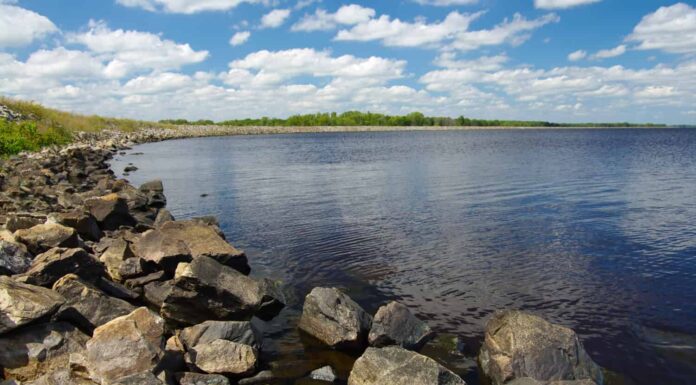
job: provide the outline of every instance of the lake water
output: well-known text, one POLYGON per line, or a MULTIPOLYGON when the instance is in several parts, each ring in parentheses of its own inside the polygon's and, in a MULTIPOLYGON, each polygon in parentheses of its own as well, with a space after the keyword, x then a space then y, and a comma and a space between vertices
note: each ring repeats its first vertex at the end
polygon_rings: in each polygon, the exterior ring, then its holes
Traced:
POLYGON ((163 179, 169 208, 177 218, 216 214, 230 242, 247 252, 254 273, 283 281, 290 304, 280 317, 264 328, 269 338, 269 357, 290 372, 328 361, 345 373, 352 358, 302 342, 294 327, 305 295, 314 286, 340 286, 370 312, 393 298, 405 303, 439 332, 459 335, 465 343, 465 357, 435 351, 434 356, 474 383, 478 382, 472 359, 479 348, 487 318, 496 309, 521 308, 576 329, 591 356, 601 365, 619 374, 627 384, 696 384, 696 130, 680 129, 648 130, 517 130, 306 134, 188 139, 141 145, 113 162, 118 172, 130 161, 140 169, 126 178, 135 184, 158 178, 163 179))

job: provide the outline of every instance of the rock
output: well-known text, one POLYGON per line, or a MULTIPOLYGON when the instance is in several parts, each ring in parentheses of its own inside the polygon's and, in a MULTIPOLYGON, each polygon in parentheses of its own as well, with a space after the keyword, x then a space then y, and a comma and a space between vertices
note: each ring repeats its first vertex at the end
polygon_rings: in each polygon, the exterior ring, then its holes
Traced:
POLYGON ((120 284, 101 277, 97 283, 97 287, 109 296, 129 301, 132 301, 140 298, 140 294, 133 291, 120 284))
POLYGON ((186 328, 181 331, 179 335, 181 342, 188 347, 194 347, 199 344, 209 343, 218 339, 222 339, 252 346, 257 349, 260 349, 261 339, 255 327, 249 321, 204 321, 206 322, 186 328))
POLYGON ((5 224, 5 228, 11 232, 15 232, 18 230, 28 229, 37 225, 45 223, 46 219, 46 216, 41 214, 25 213, 14 213, 9 215, 5 224))
POLYGON ((157 308, 161 308, 165 300, 171 291, 173 285, 171 281, 156 281, 145 284, 142 288, 145 302, 150 305, 157 308))
POLYGON ((273 284, 265 280, 258 281, 246 276, 234 269, 223 265, 212 259, 204 256, 196 257, 191 263, 180 263, 176 270, 172 288, 165 299, 161 309, 161 314, 167 319, 183 324, 194 324, 209 320, 247 320, 254 316, 267 320, 271 319, 284 307, 284 303, 273 289, 273 284))
POLYGON ((99 259, 105 266, 107 272, 112 279, 116 281, 121 281, 122 277, 120 273, 121 265, 126 259, 135 257, 130 247, 130 245, 124 238, 117 238, 112 241, 110 245, 101 255, 99 259))
POLYGON ((102 237, 102 233, 94 216, 82 210, 75 210, 65 213, 55 213, 50 216, 49 219, 55 222, 68 227, 74 228, 83 239, 94 241, 98 241, 102 237))
POLYGON ((77 232, 73 229, 56 223, 47 223, 34 226, 28 229, 19 230, 14 233, 17 240, 25 244, 31 253, 36 254, 44 252, 54 247, 78 247, 79 244, 77 232))
POLYGON ((517 378, 528 377, 540 381, 591 379, 598 384, 603 384, 603 376, 600 368, 587 354, 574 331, 568 328, 550 323, 535 315, 519 311, 502 311, 494 314, 487 324, 484 342, 478 357, 482 372, 495 385, 506 383, 517 378))
POLYGON ((124 377, 114 382, 109 383, 109 385, 165 385, 161 380, 156 377, 153 373, 149 372, 143 372, 124 377))
POLYGON ((30 382, 25 382, 24 385, 97 385, 96 383, 87 379, 76 376, 68 369, 58 369, 44 375, 30 382))
POLYGON ((506 385, 597 385, 595 382, 589 379, 580 380, 550 381, 546 382, 538 381, 534 379, 527 377, 522 377, 524 378, 519 378, 506 383, 506 385))
POLYGON ((152 273, 145 276, 129 279, 125 281, 125 286, 131 289, 142 287, 150 283, 158 281, 162 281, 166 279, 166 273, 163 271, 159 271, 152 273))
POLYGON ((355 363, 348 379, 348 385, 466 385, 465 381, 455 374, 442 366, 432 359, 414 352, 395 346, 390 346, 383 348, 368 348, 365 352, 355 363))
POLYGON ((319 287, 313 289, 306 297, 298 327, 303 331, 329 346, 334 348, 345 349, 358 349, 367 345, 367 337, 372 320, 371 316, 364 311, 361 307, 345 294, 335 288, 323 288, 319 287))
POLYGON ((191 363, 201 370, 207 373, 220 374, 245 375, 254 373, 258 357, 258 351, 251 346, 226 340, 219 339, 208 343, 199 343, 194 347, 189 349, 187 356, 187 361, 191 363))
POLYGON ((124 168, 124 172, 128 173, 129 172, 137 171, 139 169, 135 166, 127 166, 124 168))
POLYGON ((113 382, 128 376, 144 372, 152 372, 157 366, 164 355, 163 345, 164 321, 146 308, 141 307, 129 314, 115 319, 95 329, 92 339, 87 342, 85 355, 87 367, 92 375, 100 379, 102 383, 113 382))
POLYGON ((116 194, 112 193, 101 197, 86 199, 85 206, 98 222, 102 230, 116 230, 122 226, 133 226, 137 223, 129 213, 127 201, 116 194))
POLYGON ((311 372, 308 376, 310 379, 315 380, 329 382, 335 382, 338 380, 338 376, 336 372, 332 367, 327 365, 327 366, 322 367, 311 372))
POLYGON ((147 205, 150 207, 164 207, 166 204, 166 198, 163 193, 164 190, 163 185, 161 180, 153 180, 145 183, 140 186, 139 191, 147 196, 147 205))
POLYGON ((160 228, 145 233, 134 245, 134 252, 142 258, 156 263, 168 270, 173 270, 179 262, 186 262, 202 256, 212 258, 224 265, 232 267, 247 275, 250 269, 248 265, 246 255, 241 251, 236 249, 222 238, 213 227, 196 221, 171 221, 162 224, 160 228))
POLYGON ((32 257, 27 251, 25 246, 21 244, 0 240, 0 275, 12 275, 22 273, 28 270, 32 262, 32 257))
POLYGON ((217 374, 205 374, 197 373, 188 372, 184 373, 178 373, 176 377, 179 385, 230 385, 230 381, 225 376, 217 374))
POLYGON ((153 180, 143 183, 139 188, 139 190, 144 193, 160 193, 164 192, 164 189, 163 184, 161 180, 153 180))
POLYGON ((46 252, 37 256, 34 260, 29 270, 17 278, 24 282, 30 284, 48 287, 52 286, 57 280, 67 274, 74 273, 89 282, 96 282, 100 277, 104 275, 104 268, 102 264, 84 250, 79 248, 68 249, 62 248, 53 248, 46 252))
POLYGON ((178 372, 186 370, 185 356, 186 350, 183 344, 175 334, 167 340, 165 346, 165 354, 159 366, 169 372, 178 372))
POLYGON ((407 349, 414 350, 418 350, 430 338, 434 335, 431 329, 425 323, 414 316, 407 307, 397 302, 393 301, 387 305, 380 307, 374 317, 368 339, 370 346, 382 347, 389 345, 398 345, 407 349))
POLYGON ((53 290, 64 296, 67 300, 60 308, 55 315, 55 319, 67 321, 91 333, 95 328, 104 324, 116 318, 130 313, 135 310, 135 307, 125 301, 108 296, 96 288, 80 280, 79 277, 73 274, 68 274, 57 281, 53 286, 53 290))
POLYGON ((21 283, 5 276, 0 276, 0 334, 2 334, 43 317, 50 315, 54 312, 64 303, 65 299, 59 294, 45 288, 21 283))
POLYGON ((0 367, 4 368, 6 376, 22 381, 30 381, 57 370, 68 368, 70 354, 83 352, 89 337, 70 324, 63 322, 53 322, 34 325, 22 328, 3 335, 0 339, 0 367))
POLYGON ((164 209, 160 209, 153 224, 154 228, 159 228, 167 222, 174 221, 175 219, 171 213, 168 210, 164 209))
POLYGON ((261 371, 252 377, 243 378, 238 381, 238 385, 265 385, 275 383, 278 379, 271 370, 265 370, 261 371))
POLYGON ((146 261, 141 258, 137 257, 133 257, 131 258, 127 258, 123 260, 119 267, 118 276, 122 279, 127 279, 140 277, 149 274, 151 270, 146 261))

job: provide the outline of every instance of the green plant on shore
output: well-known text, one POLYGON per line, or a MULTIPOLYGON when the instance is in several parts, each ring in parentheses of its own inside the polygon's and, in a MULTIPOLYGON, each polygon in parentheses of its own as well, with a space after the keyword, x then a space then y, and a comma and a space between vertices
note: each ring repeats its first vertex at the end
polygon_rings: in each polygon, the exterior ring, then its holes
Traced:
POLYGON ((31 121, 12 122, 0 118, 0 155, 4 156, 16 154, 23 151, 36 151, 43 147, 54 145, 61 145, 71 142, 72 136, 66 129, 53 127, 45 129, 39 130, 35 122, 31 121))

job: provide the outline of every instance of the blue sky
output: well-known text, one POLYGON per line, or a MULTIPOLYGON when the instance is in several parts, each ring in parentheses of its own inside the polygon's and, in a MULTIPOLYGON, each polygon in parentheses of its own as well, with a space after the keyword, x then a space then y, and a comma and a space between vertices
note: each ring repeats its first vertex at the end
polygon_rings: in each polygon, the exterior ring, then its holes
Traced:
POLYGON ((427 114, 487 118, 569 121, 612 121, 696 123, 696 6, 693 2, 608 0, 408 0, 397 1, 225 0, 0 0, 0 93, 72 111, 146 119, 175 118, 203 118, 222 119, 333 111, 364 110, 398 114, 419 110, 427 114))

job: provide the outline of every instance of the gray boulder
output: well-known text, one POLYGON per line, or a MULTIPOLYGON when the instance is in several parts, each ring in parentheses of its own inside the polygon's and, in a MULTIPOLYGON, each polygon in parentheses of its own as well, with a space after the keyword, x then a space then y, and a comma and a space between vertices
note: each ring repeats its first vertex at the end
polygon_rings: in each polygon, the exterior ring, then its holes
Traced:
POLYGON ((179 337, 182 343, 188 347, 194 347, 199 344, 211 342, 218 339, 222 339, 252 346, 257 349, 260 349, 261 339, 257 330, 249 321, 206 321, 200 324, 185 328, 179 333, 179 337))
POLYGON ((395 346, 391 346, 383 348, 368 348, 365 352, 355 363, 351 371, 348 381, 348 385, 466 385, 465 381, 455 374, 442 366, 432 359, 414 352, 395 346))
POLYGON ((34 226, 28 229, 17 230, 14 235, 18 241, 26 245, 30 252, 37 254, 44 252, 55 247, 66 247, 70 248, 79 246, 78 234, 75 229, 55 223, 47 223, 34 226))
POLYGON ((374 317, 368 339, 371 346, 380 347, 390 345, 398 345, 407 349, 413 350, 417 350, 434 335, 429 326, 413 315, 405 305, 392 301, 387 305, 380 307, 374 317))
POLYGON ((336 372, 332 367, 327 365, 327 366, 322 367, 311 372, 307 377, 313 380, 328 382, 335 382, 338 380, 338 376, 336 372))
POLYGON ((540 381, 571 380, 580 380, 589 379, 599 384, 603 384, 603 376, 600 368, 587 354, 574 331, 568 328, 548 322, 537 316, 519 311, 502 311, 495 313, 486 326, 485 339, 478 358, 482 372, 495 385, 503 384, 515 379, 525 377, 540 381))
POLYGON ((0 275, 12 275, 25 272, 30 267, 32 260, 32 256, 27 251, 25 245, 2 240, 0 240, 0 275))
POLYGON ((198 373, 186 372, 184 373, 178 373, 176 377, 179 385, 230 385, 230 382, 228 378, 222 375, 216 374, 204 374, 198 373))
POLYGON ((96 282, 100 277, 104 275, 104 266, 90 254, 80 248, 64 249, 66 248, 54 248, 46 252, 37 256, 28 270, 17 278, 25 283, 48 287, 52 286, 56 281, 65 275, 72 273, 77 275, 89 282, 96 282))
POLYGON ((127 201, 115 193, 100 197, 90 198, 85 201, 85 206, 98 222, 102 230, 116 230, 122 226, 133 226, 137 223, 130 214, 127 201))
POLYGON ((46 288, 25 284, 16 281, 6 276, 0 276, 0 334, 8 332, 16 328, 53 313, 63 304, 65 300, 61 295, 46 288))
POLYGON ((68 227, 74 228, 83 239, 94 241, 98 241, 102 237, 102 233, 95 218, 89 213, 82 210, 74 210, 66 213, 55 213, 50 215, 49 219, 55 222, 68 227))
POLYGON ((186 356, 187 361, 205 373, 235 375, 239 376, 251 374, 255 371, 258 358, 258 351, 251 346, 221 339, 218 339, 208 343, 200 343, 194 347, 189 349, 186 356))
POLYGON ((319 287, 313 289, 305 298, 302 315, 298 325, 301 330, 331 347, 341 349, 358 349, 367 345, 367 336, 371 326, 372 317, 368 314, 356 303, 349 297, 336 288, 323 288, 319 287))

